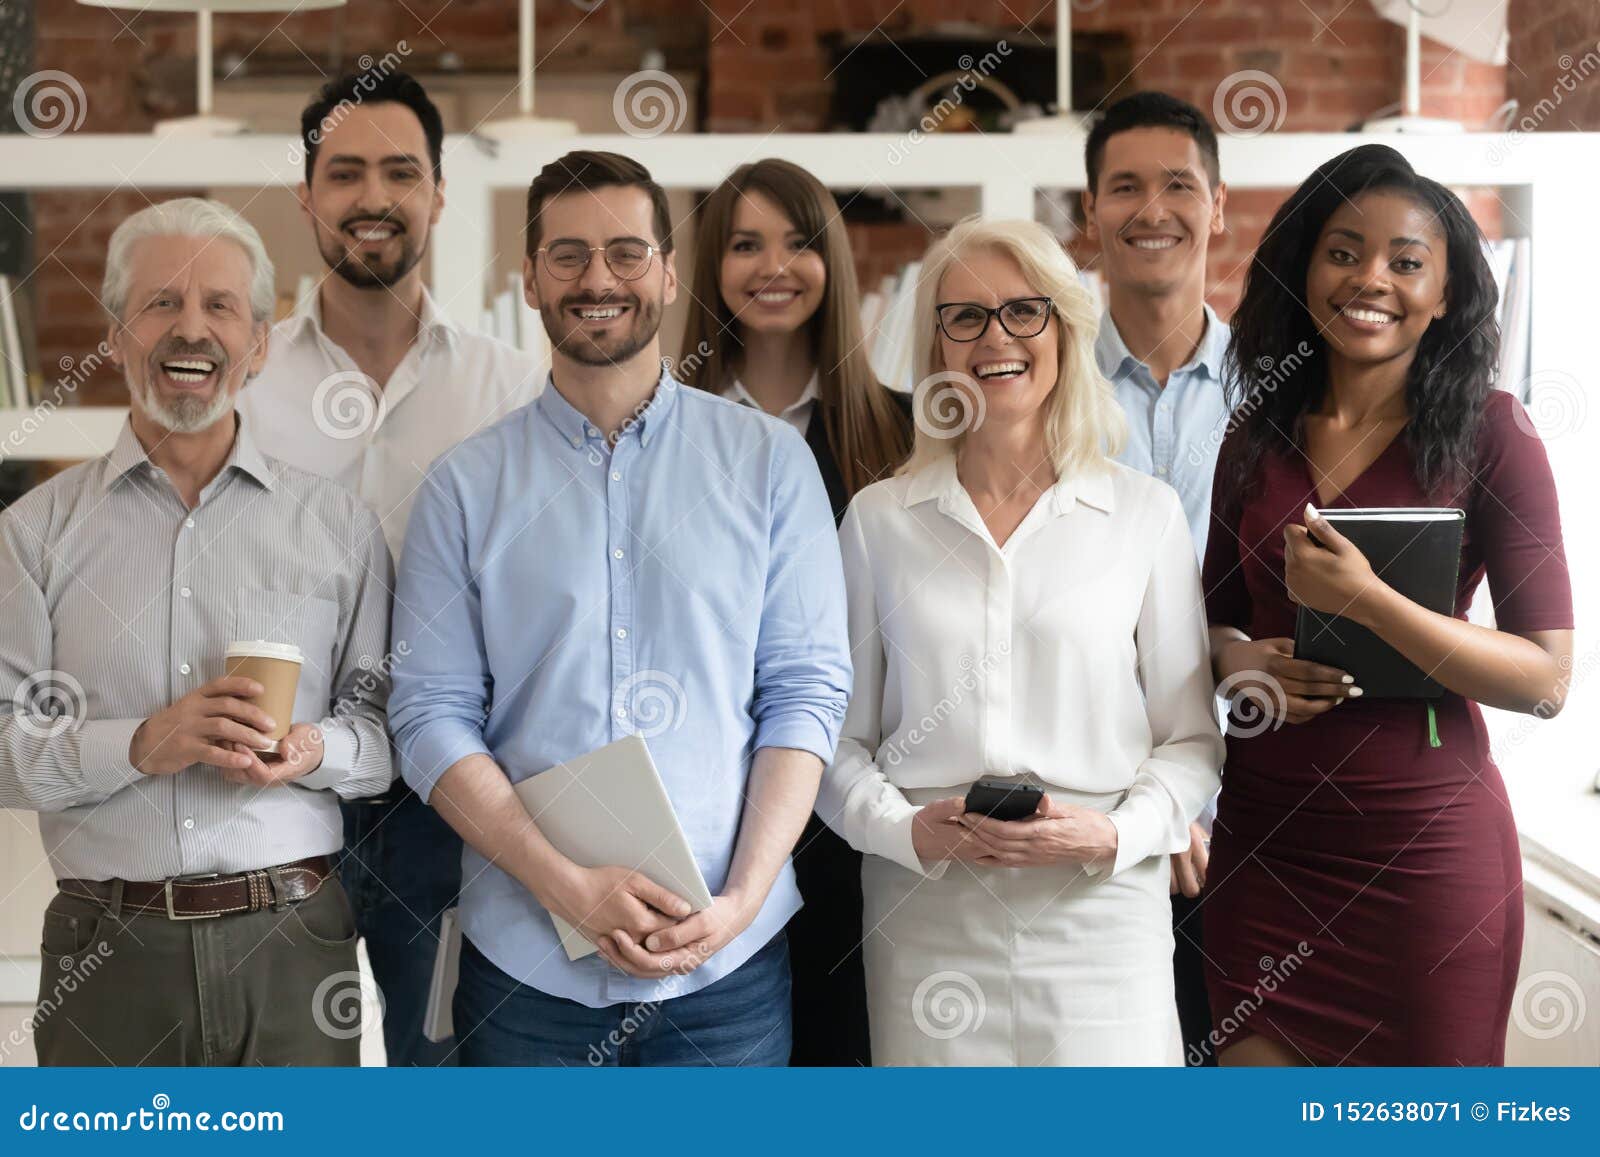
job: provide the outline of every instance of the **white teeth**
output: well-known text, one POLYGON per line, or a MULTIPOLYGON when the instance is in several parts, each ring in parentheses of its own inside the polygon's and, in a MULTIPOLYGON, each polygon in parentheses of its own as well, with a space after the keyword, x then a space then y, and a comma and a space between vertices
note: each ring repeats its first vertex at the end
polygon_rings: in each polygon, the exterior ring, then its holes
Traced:
POLYGON ((1388 324, 1396 320, 1394 316, 1384 312, 1374 310, 1346 307, 1342 312, 1353 320, 1375 324, 1388 324))
POLYGON ((1019 361, 1009 361, 1005 362, 991 363, 978 367, 974 367, 975 375, 982 379, 1000 376, 1019 374, 1025 371, 1027 367, 1027 363, 1019 361))
POLYGON ((373 225, 362 227, 351 227, 350 232, 359 240, 384 240, 394 236, 398 231, 393 225, 373 225))
POLYGON ((200 359, 175 360, 162 363, 162 368, 170 379, 188 384, 197 383, 209 376, 216 368, 216 362, 200 359))
POLYGON ((1174 247, 1180 242, 1178 238, 1169 237, 1167 238, 1131 238, 1130 242, 1134 247, 1144 250, 1162 250, 1174 247))
POLYGON ((614 318, 620 316, 623 311, 621 307, 606 307, 602 308, 587 309, 581 308, 577 311, 582 319, 589 320, 598 320, 614 318))
POLYGON ((784 303, 800 295, 795 291, 765 291, 755 294, 758 301, 769 304, 777 304, 784 303))

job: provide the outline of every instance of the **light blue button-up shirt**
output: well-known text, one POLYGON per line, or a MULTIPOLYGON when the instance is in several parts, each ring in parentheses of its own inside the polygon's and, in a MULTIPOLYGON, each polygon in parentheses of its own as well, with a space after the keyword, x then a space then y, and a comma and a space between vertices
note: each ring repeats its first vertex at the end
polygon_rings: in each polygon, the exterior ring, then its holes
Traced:
POLYGON ((1158 384, 1149 368, 1129 351, 1108 310, 1103 315, 1096 344, 1096 357, 1102 373, 1113 383, 1117 399, 1128 419, 1129 435, 1119 461, 1170 484, 1178 491, 1198 557, 1204 559, 1214 472, 1229 413, 1223 389, 1223 362, 1230 331, 1207 305, 1205 333, 1192 358, 1170 374, 1165 388, 1158 384))
MULTIPOLYGON (((761 746, 802 749, 831 760, 852 683, 840 552, 826 494, 805 441, 787 423, 663 376, 652 399, 612 446, 551 384, 536 401, 458 446, 436 465, 412 512, 396 592, 394 683, 388 712, 405 779, 426 799, 447 768, 472 753, 488 753, 515 783, 634 732, 644 736, 711 892, 721 892, 732 860, 752 756, 761 746)), ((522 885, 467 844, 460 916, 466 937, 505 973, 542 991, 591 1006, 658 1000, 695 991, 732 972, 779 932, 802 903, 787 864, 746 932, 686 977, 660 982, 629 978, 597 955, 569 962, 549 916, 522 885)))

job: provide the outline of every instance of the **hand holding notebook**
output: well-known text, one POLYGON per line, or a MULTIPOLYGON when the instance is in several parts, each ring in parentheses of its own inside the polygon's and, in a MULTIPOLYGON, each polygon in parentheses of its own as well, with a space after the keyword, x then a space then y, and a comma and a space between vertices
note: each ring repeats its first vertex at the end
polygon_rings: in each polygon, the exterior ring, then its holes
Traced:
POLYGON ((1287 534, 1285 578, 1292 595, 1302 602, 1296 617, 1295 657, 1336 667, 1353 675, 1364 696, 1396 698, 1438 698, 1444 688, 1348 613, 1375 580, 1428 609, 1447 615, 1453 613, 1465 513, 1455 508, 1332 508, 1319 511, 1307 506, 1309 531, 1291 527, 1287 534), (1327 542, 1317 541, 1318 528, 1327 542))

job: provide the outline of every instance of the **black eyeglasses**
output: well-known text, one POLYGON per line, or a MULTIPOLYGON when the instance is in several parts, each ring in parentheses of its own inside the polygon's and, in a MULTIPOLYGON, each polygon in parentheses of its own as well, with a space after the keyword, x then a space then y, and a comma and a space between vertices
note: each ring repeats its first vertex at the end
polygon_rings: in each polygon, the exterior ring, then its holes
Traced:
POLYGON ((1014 338, 1034 337, 1043 331, 1054 308, 1050 297, 1041 296, 1009 300, 993 308, 973 302, 956 302, 936 304, 935 309, 939 327, 949 339, 959 342, 973 342, 985 333, 992 318, 998 318, 1002 328, 1014 338))
POLYGON ((564 281, 578 280, 587 269, 594 253, 603 253, 607 267, 620 280, 629 281, 639 279, 650 267, 654 253, 661 252, 657 247, 632 239, 619 239, 602 246, 587 246, 578 241, 560 241, 548 246, 541 246, 533 252, 544 254, 547 267, 553 276, 564 281))

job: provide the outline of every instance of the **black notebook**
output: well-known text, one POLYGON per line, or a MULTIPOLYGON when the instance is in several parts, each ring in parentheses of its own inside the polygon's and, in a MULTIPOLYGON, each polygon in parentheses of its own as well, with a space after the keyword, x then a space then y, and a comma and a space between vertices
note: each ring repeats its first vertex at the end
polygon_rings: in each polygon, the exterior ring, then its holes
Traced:
MULTIPOLYGON (((1400 594, 1437 613, 1453 615, 1464 524, 1464 511, 1452 508, 1394 508, 1322 508, 1321 515, 1365 554, 1375 573, 1400 594)), ((1295 657, 1338 667, 1353 676, 1365 698, 1437 698, 1443 694, 1443 687, 1369 630, 1348 618, 1298 607, 1294 645, 1295 657)))

